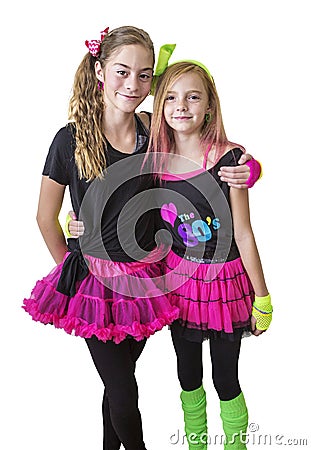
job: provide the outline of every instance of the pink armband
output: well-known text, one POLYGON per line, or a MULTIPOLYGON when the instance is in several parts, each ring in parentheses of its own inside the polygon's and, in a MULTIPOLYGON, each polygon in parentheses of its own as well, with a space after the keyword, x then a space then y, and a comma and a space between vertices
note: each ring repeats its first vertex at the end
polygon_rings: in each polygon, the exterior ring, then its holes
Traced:
POLYGON ((262 169, 261 166, 261 165, 256 159, 252 159, 248 161, 247 160, 246 165, 248 165, 250 169, 250 173, 249 177, 245 183, 248 187, 249 188, 253 187, 256 182, 260 178, 262 169))

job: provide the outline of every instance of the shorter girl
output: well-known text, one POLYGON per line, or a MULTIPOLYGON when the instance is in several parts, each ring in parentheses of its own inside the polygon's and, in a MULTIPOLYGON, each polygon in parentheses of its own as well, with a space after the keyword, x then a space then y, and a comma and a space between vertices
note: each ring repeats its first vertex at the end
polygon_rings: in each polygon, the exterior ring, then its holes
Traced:
POLYGON ((172 305, 177 306, 180 312, 179 317, 171 326, 171 334, 177 358, 178 376, 182 388, 181 397, 189 449, 207 449, 206 395, 203 386, 202 341, 209 338, 213 381, 220 400, 220 410, 226 442, 224 449, 246 449, 241 437, 246 431, 248 423, 247 409, 238 378, 238 361, 242 336, 246 333, 258 336, 269 327, 272 316, 272 307, 250 221, 247 189, 231 189, 218 175, 221 165, 235 166, 244 149, 228 140, 224 129, 219 100, 212 76, 204 65, 195 61, 181 61, 167 67, 167 63, 174 46, 169 53, 165 45, 160 52, 161 67, 165 68, 158 78, 155 90, 154 106, 148 154, 153 156, 153 170, 160 182, 158 197, 161 216, 161 227, 168 231, 172 246, 164 262, 166 289, 172 305))

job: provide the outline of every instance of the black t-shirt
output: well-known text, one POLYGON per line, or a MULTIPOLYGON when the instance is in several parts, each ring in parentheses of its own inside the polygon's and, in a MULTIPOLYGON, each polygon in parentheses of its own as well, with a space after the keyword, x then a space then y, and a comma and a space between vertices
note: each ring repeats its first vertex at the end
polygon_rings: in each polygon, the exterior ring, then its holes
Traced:
POLYGON ((206 170, 202 169, 195 174, 183 174, 179 175, 167 174, 158 193, 160 224, 156 227, 168 230, 172 240, 172 248, 178 255, 197 262, 223 262, 234 259, 239 256, 238 250, 233 237, 233 227, 229 197, 230 189, 227 183, 220 180, 218 173, 220 166, 236 166, 242 152, 238 147, 224 154, 213 168, 206 170))
POLYGON ((48 176, 58 183, 69 187, 70 196, 73 208, 79 220, 83 220, 85 227, 85 234, 80 240, 80 244, 84 253, 105 259, 111 259, 115 261, 132 261, 142 259, 155 246, 154 239, 154 215, 152 210, 148 211, 153 184, 153 178, 146 164, 142 171, 142 165, 148 144, 149 132, 136 114, 136 144, 134 153, 130 154, 123 153, 113 148, 108 142, 106 155, 107 167, 103 180, 96 179, 88 182, 84 179, 80 179, 75 162, 75 129, 74 124, 69 124, 59 130, 54 139, 49 150, 43 171, 43 175, 48 176))

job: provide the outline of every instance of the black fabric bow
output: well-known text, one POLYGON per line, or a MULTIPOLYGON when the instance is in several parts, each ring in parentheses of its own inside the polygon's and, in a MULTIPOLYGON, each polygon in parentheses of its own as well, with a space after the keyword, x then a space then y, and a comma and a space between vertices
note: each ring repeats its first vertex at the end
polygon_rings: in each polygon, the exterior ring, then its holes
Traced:
POLYGON ((70 253, 64 262, 62 270, 56 289, 59 292, 67 296, 72 297, 76 294, 76 282, 81 281, 88 275, 89 271, 88 266, 80 248, 78 241, 75 239, 68 239, 68 248, 70 253))

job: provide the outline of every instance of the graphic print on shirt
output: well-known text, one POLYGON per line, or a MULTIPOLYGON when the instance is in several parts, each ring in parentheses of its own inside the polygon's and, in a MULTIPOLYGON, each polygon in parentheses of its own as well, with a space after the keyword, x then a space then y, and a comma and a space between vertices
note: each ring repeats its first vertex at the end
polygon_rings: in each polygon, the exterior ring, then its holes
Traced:
POLYGON ((173 202, 162 204, 160 211, 162 219, 174 228, 177 217, 181 223, 177 226, 177 231, 183 242, 186 247, 194 247, 201 243, 208 241, 213 237, 213 230, 217 231, 221 226, 219 218, 207 216, 204 220, 200 219, 196 219, 194 212, 189 212, 178 214, 177 207, 173 202))

